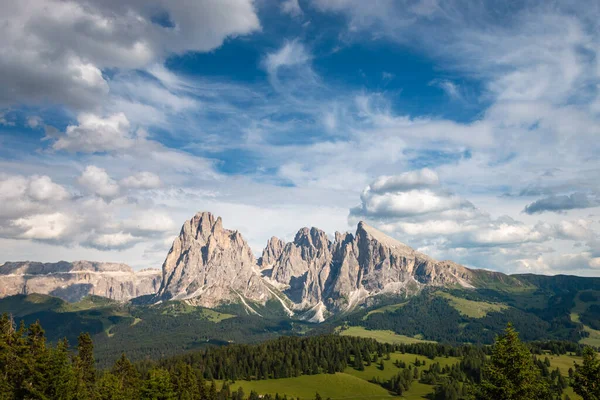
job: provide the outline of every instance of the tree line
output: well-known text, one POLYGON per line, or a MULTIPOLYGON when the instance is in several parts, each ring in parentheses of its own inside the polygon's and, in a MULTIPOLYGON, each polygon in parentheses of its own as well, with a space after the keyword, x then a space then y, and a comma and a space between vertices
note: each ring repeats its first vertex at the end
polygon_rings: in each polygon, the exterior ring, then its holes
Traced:
POLYGON ((22 323, 18 328, 6 313, 0 320, 0 399, 121 400, 134 399, 151 400, 204 400, 287 399, 286 395, 262 396, 253 392, 246 394, 242 389, 232 390, 229 382, 242 379, 269 379, 343 371, 349 366, 359 369, 374 363, 381 369, 385 368, 384 360, 390 360, 390 353, 400 351, 426 355, 432 359, 441 355, 462 357, 459 364, 443 367, 436 361, 427 362, 417 359, 409 365, 398 362, 393 366, 399 370, 392 378, 383 382, 374 382, 399 395, 408 390, 414 381, 436 385, 433 400, 452 399, 478 400, 489 399, 521 400, 530 399, 557 399, 568 383, 586 400, 600 400, 600 363, 594 350, 588 347, 583 350, 583 363, 570 371, 568 380, 556 370, 551 370, 549 360, 533 353, 519 339, 516 330, 510 325, 491 347, 462 346, 454 348, 450 346, 425 343, 406 345, 383 344, 370 339, 331 335, 304 338, 286 337, 256 345, 230 345, 162 360, 132 364, 124 354, 109 369, 98 370, 94 357, 94 345, 89 334, 80 334, 76 349, 70 349, 67 340, 61 340, 55 345, 48 344, 42 326, 36 322, 27 327, 22 323))

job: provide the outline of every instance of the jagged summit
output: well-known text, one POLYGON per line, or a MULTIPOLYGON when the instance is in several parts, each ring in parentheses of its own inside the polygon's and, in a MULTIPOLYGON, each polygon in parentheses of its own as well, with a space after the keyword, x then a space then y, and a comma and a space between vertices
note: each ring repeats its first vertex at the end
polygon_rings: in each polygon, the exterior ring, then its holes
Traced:
POLYGON ((371 238, 376 241, 391 248, 402 250, 408 253, 415 252, 411 247, 389 236, 364 222, 365 221, 360 221, 357 226, 356 235, 357 237, 364 236, 368 238, 371 238))
POLYGON ((193 304, 209 307, 214 307, 226 302, 251 300, 264 303, 270 296, 270 292, 256 270, 256 261, 250 248, 239 232, 222 228, 222 219, 208 212, 200 212, 184 223, 179 235, 175 240, 163 264, 163 280, 157 297, 161 300, 186 300, 193 304))

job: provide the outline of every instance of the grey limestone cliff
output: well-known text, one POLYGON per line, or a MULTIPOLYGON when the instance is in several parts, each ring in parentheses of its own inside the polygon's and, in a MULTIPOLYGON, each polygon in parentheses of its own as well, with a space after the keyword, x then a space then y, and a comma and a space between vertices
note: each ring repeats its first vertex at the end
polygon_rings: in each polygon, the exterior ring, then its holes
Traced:
POLYGON ((24 261, 26 262, 8 262, 0 267, 0 297, 4 297, 19 294, 28 294, 35 293, 46 294, 61 298, 67 301, 75 302, 88 295, 97 295, 120 301, 125 301, 136 297, 155 293, 159 288, 161 279, 159 270, 149 269, 136 272, 124 264, 86 261, 47 263, 24 261))

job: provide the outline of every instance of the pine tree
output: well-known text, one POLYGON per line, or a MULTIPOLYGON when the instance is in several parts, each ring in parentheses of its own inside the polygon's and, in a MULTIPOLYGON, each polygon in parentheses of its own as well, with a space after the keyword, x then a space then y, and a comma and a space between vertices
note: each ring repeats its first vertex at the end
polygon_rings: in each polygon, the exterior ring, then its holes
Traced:
POLYGON ((113 374, 109 372, 101 376, 97 383, 97 387, 95 393, 95 398, 98 400, 125 400, 133 398, 131 397, 126 397, 122 391, 120 386, 120 382, 118 377, 113 374))
POLYGON ((138 372, 123 352, 120 358, 116 361, 111 370, 111 374, 117 378, 118 388, 125 398, 137 398, 140 381, 140 377, 138 372))
POLYGON ((177 365, 173 374, 174 391, 178 394, 178 400, 200 400, 199 394, 198 383, 196 378, 190 365, 180 362, 177 365))
POLYGON ((75 375, 69 354, 69 345, 67 340, 63 339, 57 343, 56 347, 50 352, 49 363, 47 371, 48 375, 47 380, 48 382, 47 397, 57 400, 69 400, 75 398, 75 390, 76 386, 75 375))
POLYGON ((154 369, 149 372, 148 378, 144 381, 140 391, 140 399, 145 400, 175 400, 176 396, 171 382, 171 378, 169 372, 163 369, 154 369))
POLYGON ((95 362, 93 354, 93 343, 89 333, 82 333, 78 338, 78 353, 75 362, 75 367, 77 378, 77 383, 76 390, 78 399, 88 399, 93 398, 94 388, 96 381, 96 375, 95 362))
POLYGON ((519 339, 516 330, 509 324, 502 335, 498 336, 493 347, 491 359, 484 367, 479 396, 480 399, 525 400, 551 398, 547 384, 542 378, 538 369, 535 365, 529 350, 519 339))
POLYGON ((47 371, 49 356, 46 346, 46 342, 45 333, 38 320, 27 329, 27 335, 24 342, 25 346, 21 348, 26 350, 20 354, 21 361, 25 368, 25 376, 21 386, 21 395, 25 398, 41 398, 45 397, 44 393, 48 390, 47 383, 47 371))
POLYGON ((217 399, 217 395, 216 384, 214 380, 212 380, 211 383, 208 393, 208 400, 215 400, 217 399))
POLYGON ((600 400, 600 361, 597 357, 597 355, 591 347, 585 347, 583 354, 583 365, 575 364, 575 369, 573 376, 572 384, 574 391, 586 400, 600 400))

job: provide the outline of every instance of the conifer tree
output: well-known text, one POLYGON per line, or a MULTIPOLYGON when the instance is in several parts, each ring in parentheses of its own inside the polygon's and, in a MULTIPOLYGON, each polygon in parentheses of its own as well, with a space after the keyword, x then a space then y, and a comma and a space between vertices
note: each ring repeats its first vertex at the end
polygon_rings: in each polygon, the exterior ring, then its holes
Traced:
POLYGON ((176 396, 171 382, 171 378, 169 372, 163 369, 154 369, 149 372, 148 378, 144 381, 140 391, 140 399, 145 400, 175 400, 176 396))
POLYGON ((100 377, 97 382, 97 386, 95 392, 95 398, 98 400, 123 400, 132 399, 132 397, 126 397, 121 389, 120 385, 119 378, 113 374, 109 372, 107 372, 100 377))
POLYGON ((123 352, 120 358, 116 361, 111 370, 111 374, 117 378, 118 388, 125 398, 137 398, 140 381, 140 377, 138 372, 134 366, 123 352))
POLYGON ((172 377, 174 389, 178 395, 178 400, 198 400, 200 399, 199 395, 198 382, 194 374, 190 365, 180 362, 176 367, 172 377))
POLYGON ((583 354, 583 361, 582 366, 576 363, 572 383, 573 388, 576 393, 583 397, 584 400, 600 400, 600 361, 597 357, 597 355, 591 347, 585 347, 583 354))
POLYGON ((89 333, 82 333, 78 338, 78 353, 75 360, 75 367, 77 379, 77 383, 76 390, 78 399, 89 399, 93 397, 96 380, 96 376, 95 361, 93 353, 93 343, 89 333))
POLYGON ((75 398, 75 376, 68 349, 69 345, 67 340, 63 339, 58 342, 55 348, 50 351, 49 362, 47 371, 48 375, 48 382, 47 397, 58 400, 69 400, 75 398))
POLYGON ((509 323, 503 334, 498 336, 494 345, 490 361, 484 367, 482 380, 478 397, 482 399, 525 400, 537 399, 541 400, 550 398, 549 388, 541 376, 539 370, 534 363, 529 350, 518 338, 518 333, 509 323))

